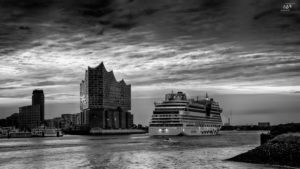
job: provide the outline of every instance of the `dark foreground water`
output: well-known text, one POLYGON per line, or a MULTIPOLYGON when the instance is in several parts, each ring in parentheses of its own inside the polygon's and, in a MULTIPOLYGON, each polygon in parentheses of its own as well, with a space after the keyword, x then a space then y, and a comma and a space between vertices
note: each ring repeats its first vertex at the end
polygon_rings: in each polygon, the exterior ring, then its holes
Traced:
POLYGON ((0 168, 95 168, 110 168, 114 169, 123 168, 151 168, 155 169, 166 168, 223 168, 243 169, 262 168, 280 168, 275 166, 232 162, 225 161, 223 160, 229 158, 253 148, 259 145, 259 132, 243 132, 231 131, 229 132, 222 132, 217 136, 185 137, 173 137, 170 142, 164 140, 164 138, 151 138, 146 135, 112 136, 74 136, 68 135, 58 138, 30 138, 0 139, 0 168))

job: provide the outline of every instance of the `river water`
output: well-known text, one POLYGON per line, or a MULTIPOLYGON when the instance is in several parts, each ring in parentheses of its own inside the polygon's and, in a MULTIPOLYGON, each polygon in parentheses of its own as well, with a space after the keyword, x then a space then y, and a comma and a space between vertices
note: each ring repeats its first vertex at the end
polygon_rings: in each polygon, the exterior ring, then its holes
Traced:
POLYGON ((51 138, 24 138, 0 139, 0 168, 95 168, 109 168, 116 169, 120 168, 133 169, 185 168, 218 168, 222 169, 229 168, 237 169, 276 168, 280 168, 276 166, 223 161, 226 159, 247 151, 259 145, 259 131, 249 131, 245 132, 237 131, 225 131, 216 136, 184 137, 172 137, 171 141, 167 141, 163 138, 152 138, 144 134, 138 135, 116 136, 83 136, 67 135, 59 138, 55 137, 51 138))

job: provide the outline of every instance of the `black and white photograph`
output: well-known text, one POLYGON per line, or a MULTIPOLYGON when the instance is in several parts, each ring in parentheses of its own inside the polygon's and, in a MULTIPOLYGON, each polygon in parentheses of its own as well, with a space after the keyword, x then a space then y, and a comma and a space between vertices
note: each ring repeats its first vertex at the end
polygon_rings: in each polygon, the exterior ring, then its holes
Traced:
POLYGON ((300 0, 0 0, 0 169, 163 169, 293 169, 300 168, 300 0))

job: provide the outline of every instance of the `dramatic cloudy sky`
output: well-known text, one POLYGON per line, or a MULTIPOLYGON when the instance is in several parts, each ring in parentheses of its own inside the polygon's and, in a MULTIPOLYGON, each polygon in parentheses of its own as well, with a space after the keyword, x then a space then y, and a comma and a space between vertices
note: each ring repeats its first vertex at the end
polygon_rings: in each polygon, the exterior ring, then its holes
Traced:
POLYGON ((19 106, 30 104, 32 90, 36 88, 42 88, 46 96, 46 118, 51 118, 64 113, 79 113, 79 83, 84 76, 84 72, 87 66, 94 67, 103 61, 108 70, 113 70, 118 80, 124 78, 126 82, 132 84, 132 111, 135 115, 135 123, 148 124, 153 108, 153 101, 159 101, 166 92, 181 90, 187 93, 191 97, 198 95, 203 97, 206 91, 219 102, 224 109, 223 117, 225 121, 231 110, 234 124, 248 124, 260 121, 269 121, 274 124, 300 121, 300 14, 299 1, 258 0, 101 0, 0 0, 0 119, 18 111, 19 106), (285 2, 292 2, 292 11, 281 11, 285 2))

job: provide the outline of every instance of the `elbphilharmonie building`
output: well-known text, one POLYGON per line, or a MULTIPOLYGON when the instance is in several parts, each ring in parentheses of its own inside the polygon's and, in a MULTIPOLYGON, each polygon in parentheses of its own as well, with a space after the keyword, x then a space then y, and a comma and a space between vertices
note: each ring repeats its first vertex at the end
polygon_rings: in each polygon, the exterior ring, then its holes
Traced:
POLYGON ((127 129, 132 127, 133 123, 133 116, 130 112, 131 108, 131 85, 127 85, 124 81, 125 80, 117 81, 112 71, 108 72, 104 66, 103 62, 94 68, 88 67, 85 73, 85 79, 81 82, 80 87, 80 100, 81 120, 81 124, 87 126, 91 128, 114 129, 127 129))

